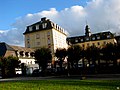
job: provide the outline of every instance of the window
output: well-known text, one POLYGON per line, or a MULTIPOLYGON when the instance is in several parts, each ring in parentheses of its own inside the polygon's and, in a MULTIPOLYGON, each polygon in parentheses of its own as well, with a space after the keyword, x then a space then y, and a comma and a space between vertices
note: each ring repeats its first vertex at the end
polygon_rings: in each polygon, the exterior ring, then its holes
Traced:
POLYGON ((38 45, 40 45, 40 42, 35 43, 38 45))
POLYGON ((43 23, 42 26, 43 30, 44 29, 47 27, 47 23, 43 23))
POLYGON ((75 39, 75 42, 78 42, 78 39, 75 39))
POLYGON ((48 44, 50 44, 50 39, 48 39, 48 44))
POLYGON ((100 39, 100 36, 97 36, 97 39, 100 39))
POLYGON ((20 50, 20 55, 23 56, 25 55, 23 53, 25 52, 21 51, 20 50))
POLYGON ((89 38, 87 36, 86 41, 89 41, 89 38))
POLYGON ((92 43, 93 46, 95 46, 95 43, 92 43))
POLYGON ((39 25, 36 25, 36 30, 40 29, 39 28, 39 25))
POLYGON ((103 45, 106 45, 106 41, 102 42, 105 44, 103 45))
POLYGON ((30 39, 29 35, 28 37, 27 35, 27 41, 31 40, 30 39))
POLYGON ((32 57, 34 57, 34 52, 31 52, 30 55, 32 57))
POLYGON ((92 40, 95 40, 95 37, 92 37, 92 40))
POLYGON ((32 27, 33 26, 29 27, 29 31, 32 31, 32 27))
POLYGON ((48 37, 50 34, 50 32, 47 32, 48 37))
POLYGON ((100 45, 100 42, 97 42, 98 45, 100 45))
POLYGON ((48 46, 49 50, 51 47, 49 44, 48 46))
POLYGON ((32 61, 29 63, 32 64, 32 61))
POLYGON ((25 52, 25 54, 28 58, 29 55, 29 52, 25 52))
POLYGON ((110 38, 110 35, 107 35, 107 38, 110 38))
POLYGON ((89 46, 89 43, 87 43, 87 46, 89 46))
POLYGON ((27 46, 27 48, 30 48, 30 43, 28 41, 27 46))
POLYGON ((83 42, 83 39, 81 39, 81 42, 83 42))
POLYGON ((40 35, 38 34, 36 34, 36 39, 39 39, 40 37, 40 35))
POLYGON ((85 46, 83 43, 82 45, 83 49, 85 46))

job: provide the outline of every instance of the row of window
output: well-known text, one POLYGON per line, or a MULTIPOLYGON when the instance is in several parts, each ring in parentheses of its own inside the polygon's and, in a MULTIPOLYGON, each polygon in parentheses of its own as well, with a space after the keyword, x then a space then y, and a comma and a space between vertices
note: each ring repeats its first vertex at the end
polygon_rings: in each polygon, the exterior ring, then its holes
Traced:
MULTIPOLYGON (((40 34, 37 33, 36 35, 36 39, 40 39, 40 34)), ((30 36, 28 34, 27 39, 28 40, 30 40, 30 36)), ((50 32, 47 32, 47 36, 50 36, 50 32)))
MULTIPOLYGON (((49 24, 45 22, 43 23, 41 24, 43 25, 37 24, 33 26, 29 26, 28 29, 30 31, 37 30, 41 29, 42 26, 42 29, 46 29, 47 28, 47 24, 49 24)), ((63 28, 62 28, 58 25, 54 23, 51 22, 51 26, 58 30, 59 31, 65 33, 63 28)))
MULTIPOLYGON (((26 39, 27 41, 27 47, 30 48, 30 36, 28 35, 26 39)), ((47 35, 48 39, 49 37, 48 41, 48 44, 50 44, 50 32, 48 30, 47 35)), ((36 35, 36 39, 40 39, 40 34, 37 33, 36 35)), ((40 41, 39 41, 35 43, 37 44, 35 45, 39 46, 40 45, 40 41)))
MULTIPOLYGON (((75 41, 76 43, 80 41, 80 42, 94 40, 92 41, 96 40, 100 40, 102 38, 99 36, 95 37, 91 37, 93 38, 88 37, 84 38, 76 38, 75 41)), ((106 39, 107 37, 107 39, 111 38, 111 35, 107 35, 106 39)))
MULTIPOLYGON (((86 44, 87 46, 88 47, 92 45, 100 46, 101 45, 106 45, 107 43, 105 40, 104 42, 100 42, 92 43, 93 44, 89 43, 86 44)), ((83 49, 85 46, 85 44, 82 44, 83 49)))
POLYGON ((51 23, 52 27, 53 27, 58 30, 64 33, 64 29, 62 28, 58 25, 54 23, 51 23))
MULTIPOLYGON (((31 26, 29 27, 29 31, 38 30, 40 29, 40 25, 38 24, 39 25, 31 26)), ((42 27, 44 30, 47 26, 47 23, 42 23, 42 27)))
POLYGON ((23 57, 34 57, 34 52, 28 52, 20 51, 22 52, 17 52, 18 57, 22 56, 23 57))

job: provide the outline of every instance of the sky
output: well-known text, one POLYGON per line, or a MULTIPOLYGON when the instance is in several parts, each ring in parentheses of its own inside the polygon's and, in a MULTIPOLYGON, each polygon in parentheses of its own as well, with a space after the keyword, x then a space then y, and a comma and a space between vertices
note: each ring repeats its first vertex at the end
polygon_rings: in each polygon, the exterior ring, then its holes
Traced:
POLYGON ((84 30, 86 23, 90 26, 91 32, 94 33, 105 31, 110 31, 114 33, 120 33, 120 0, 0 0, 1 1, 0 6, 0 42, 5 42, 12 45, 24 46, 24 37, 23 33, 25 32, 26 26, 27 26, 39 21, 42 17, 46 17, 52 21, 56 23, 63 28, 69 33, 68 36, 84 35, 85 31, 84 30))

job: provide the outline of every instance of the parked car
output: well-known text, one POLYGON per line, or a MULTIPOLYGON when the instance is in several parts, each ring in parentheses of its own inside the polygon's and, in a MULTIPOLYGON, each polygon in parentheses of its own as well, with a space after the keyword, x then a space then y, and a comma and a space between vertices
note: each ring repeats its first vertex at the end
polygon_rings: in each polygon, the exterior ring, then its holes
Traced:
POLYGON ((41 74, 41 69, 35 69, 34 71, 33 69, 32 76, 40 76, 41 74))

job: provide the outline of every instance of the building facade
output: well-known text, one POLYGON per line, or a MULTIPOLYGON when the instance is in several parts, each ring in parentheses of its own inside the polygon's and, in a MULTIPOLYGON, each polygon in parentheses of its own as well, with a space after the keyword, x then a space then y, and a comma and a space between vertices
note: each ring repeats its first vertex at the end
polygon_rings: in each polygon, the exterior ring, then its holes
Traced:
POLYGON ((111 44, 117 43, 115 37, 114 39, 114 35, 109 31, 105 32, 101 32, 92 34, 90 31, 90 29, 88 25, 86 25, 85 30, 85 35, 82 36, 68 37, 67 40, 68 45, 79 45, 83 48, 85 49, 90 46, 95 45, 95 46, 100 48, 104 47, 107 43, 113 43, 111 44))
MULTIPOLYGON (((39 65, 37 64, 35 64, 34 53, 34 49, 30 48, 23 47, 19 46, 14 46, 10 45, 10 47, 14 49, 16 53, 17 56, 21 62, 22 63, 24 63, 26 67, 26 74, 32 74, 33 70, 40 68, 39 67, 39 65)), ((18 69, 18 71, 19 71, 19 70, 18 69)))
POLYGON ((27 26, 27 28, 25 32, 24 31, 25 39, 25 47, 30 48, 38 49, 39 48, 43 47, 51 49, 52 54, 53 53, 55 52, 57 48, 67 48, 67 44, 66 41, 67 35, 64 30, 64 29, 59 26, 48 19, 46 18, 41 18, 41 21, 36 23, 29 26, 27 26))
MULTIPOLYGON (((27 68, 25 69, 27 69, 26 72, 27 74, 31 74, 32 73, 34 69, 38 69, 39 68, 38 64, 35 64, 34 53, 34 49, 22 47, 21 46, 17 46, 9 45, 3 42, 1 42, 0 45, 0 57, 6 57, 10 56, 17 57, 19 61, 20 59, 21 63, 24 63, 27 68)), ((16 73, 17 73, 21 74, 22 72, 21 71, 21 67, 20 69, 16 69, 16 73)))

